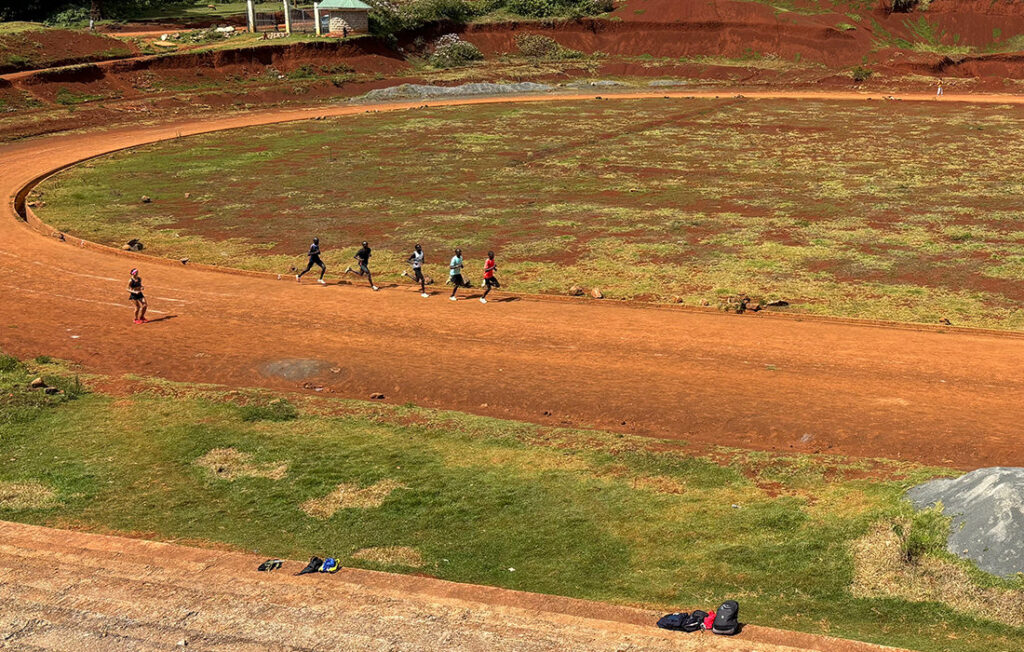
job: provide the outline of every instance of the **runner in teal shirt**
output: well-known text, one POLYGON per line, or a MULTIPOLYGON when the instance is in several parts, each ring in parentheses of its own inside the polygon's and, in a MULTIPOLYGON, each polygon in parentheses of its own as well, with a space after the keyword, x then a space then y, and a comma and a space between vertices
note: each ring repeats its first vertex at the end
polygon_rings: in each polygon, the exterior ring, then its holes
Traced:
POLYGON ((466 286, 462 276, 463 261, 461 248, 457 248, 453 257, 450 263, 450 281, 454 287, 450 296, 450 301, 457 301, 456 294, 459 287, 466 286))

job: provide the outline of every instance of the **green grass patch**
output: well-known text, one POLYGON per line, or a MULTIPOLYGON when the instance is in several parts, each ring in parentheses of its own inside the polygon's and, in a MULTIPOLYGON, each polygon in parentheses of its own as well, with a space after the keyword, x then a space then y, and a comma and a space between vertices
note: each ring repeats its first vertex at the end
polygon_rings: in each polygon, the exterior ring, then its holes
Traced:
POLYGON ((10 21, 8 22, 0 22, 0 35, 8 35, 40 30, 45 29, 44 25, 40 23, 20 21, 10 21))
POLYGON ((60 88, 55 95, 55 101, 59 104, 66 106, 72 106, 88 102, 104 99, 105 95, 92 94, 76 92, 66 88, 60 88))
MULTIPOLYGON (((745 621, 929 650, 953 649, 944 634, 947 622, 956 624, 956 650, 985 650, 1024 643, 1021 630, 982 621, 935 603, 923 608, 904 599, 856 597, 850 592, 855 570, 849 546, 881 523, 905 521, 908 509, 900 497, 907 486, 949 471, 886 461, 753 453, 728 449, 691 449, 684 444, 602 432, 552 428, 418 408, 312 397, 279 397, 259 391, 232 391, 137 378, 123 379, 131 394, 80 393, 77 398, 48 396, 25 387, 40 368, 0 356, 0 389, 4 398, 0 432, 0 487, 15 499, 0 505, 0 518, 55 526, 142 533, 154 538, 206 541, 293 559, 329 554, 349 565, 402 572, 410 570, 452 580, 667 609, 713 606, 728 596, 741 600, 745 621), (8 418, 15 406, 25 409, 18 419, 8 418)), ((923 516, 912 525, 928 534, 923 556, 930 556, 934 531, 923 516)), ((73 383, 71 372, 50 360, 43 367, 73 383)))

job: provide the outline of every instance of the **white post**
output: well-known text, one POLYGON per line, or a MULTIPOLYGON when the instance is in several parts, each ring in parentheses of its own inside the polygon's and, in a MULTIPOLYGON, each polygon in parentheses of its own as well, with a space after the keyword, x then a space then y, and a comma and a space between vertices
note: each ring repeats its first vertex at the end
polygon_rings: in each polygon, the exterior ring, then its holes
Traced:
POLYGON ((291 24, 290 5, 289 0, 282 0, 283 2, 285 22, 285 30, 288 35, 291 35, 292 29, 291 24))
POLYGON ((315 30, 316 36, 321 37, 322 35, 320 6, 320 2, 314 2, 313 7, 315 26, 315 30))
POLYGON ((254 4, 253 0, 247 0, 247 15, 248 29, 250 33, 256 32, 255 15, 254 4))

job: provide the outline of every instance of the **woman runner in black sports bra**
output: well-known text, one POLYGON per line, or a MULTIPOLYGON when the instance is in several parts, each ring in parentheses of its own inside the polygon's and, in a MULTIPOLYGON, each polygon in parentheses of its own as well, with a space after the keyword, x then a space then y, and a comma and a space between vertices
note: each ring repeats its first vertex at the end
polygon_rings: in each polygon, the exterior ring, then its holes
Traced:
POLYGON ((135 306, 135 313, 134 324, 143 324, 149 322, 145 317, 147 309, 147 303, 143 293, 143 285, 137 269, 133 268, 130 273, 131 277, 128 284, 129 300, 133 302, 135 306))

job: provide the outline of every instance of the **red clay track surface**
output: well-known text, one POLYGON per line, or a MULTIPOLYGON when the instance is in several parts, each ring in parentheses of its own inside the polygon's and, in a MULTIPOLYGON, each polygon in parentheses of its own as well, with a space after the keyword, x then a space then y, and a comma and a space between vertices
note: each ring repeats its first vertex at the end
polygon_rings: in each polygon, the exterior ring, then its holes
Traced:
MULTIPOLYGON (((215 119, 22 141, 0 147, 0 192, 9 199, 0 221, 0 348, 19 356, 52 355, 80 362, 85 370, 117 375, 130 372, 179 380, 296 390, 307 382, 340 396, 363 398, 380 391, 388 400, 555 425, 587 426, 738 447, 900 459, 970 468, 993 465, 1024 465, 1019 407, 1024 396, 1024 336, 1008 334, 920 328, 651 308, 591 300, 546 300, 527 297, 508 302, 448 301, 442 286, 427 300, 406 284, 373 293, 363 285, 325 287, 251 275, 225 273, 59 241, 23 224, 12 209, 15 193, 32 180, 60 166, 116 149, 192 133, 307 118, 453 102, 420 102, 376 107, 354 106, 241 114, 215 119), (140 265, 154 323, 134 326, 126 296, 128 269, 140 265), (266 364, 291 359, 321 361, 324 374, 309 378, 267 375, 266 364)), ((747 97, 771 96, 863 100, 858 94, 747 93, 747 97)), ((1019 97, 973 96, 966 100, 1021 104, 1019 97)), ((564 95, 458 101, 545 101, 564 95)), ((514 290, 515 278, 502 279, 514 290)), ((427 252, 437 262, 442 252, 427 252)))
POLYGON ((706 633, 687 634, 656 629, 656 612, 565 598, 355 569, 343 569, 332 575, 293 576, 305 564, 287 561, 281 570, 263 574, 255 570, 263 559, 249 554, 195 549, 177 545, 58 530, 0 521, 0 650, 164 650, 180 648, 206 650, 460 650, 468 652, 530 651, 703 651, 714 652, 818 650, 824 652, 880 652, 891 648, 748 625, 735 639, 706 633))

